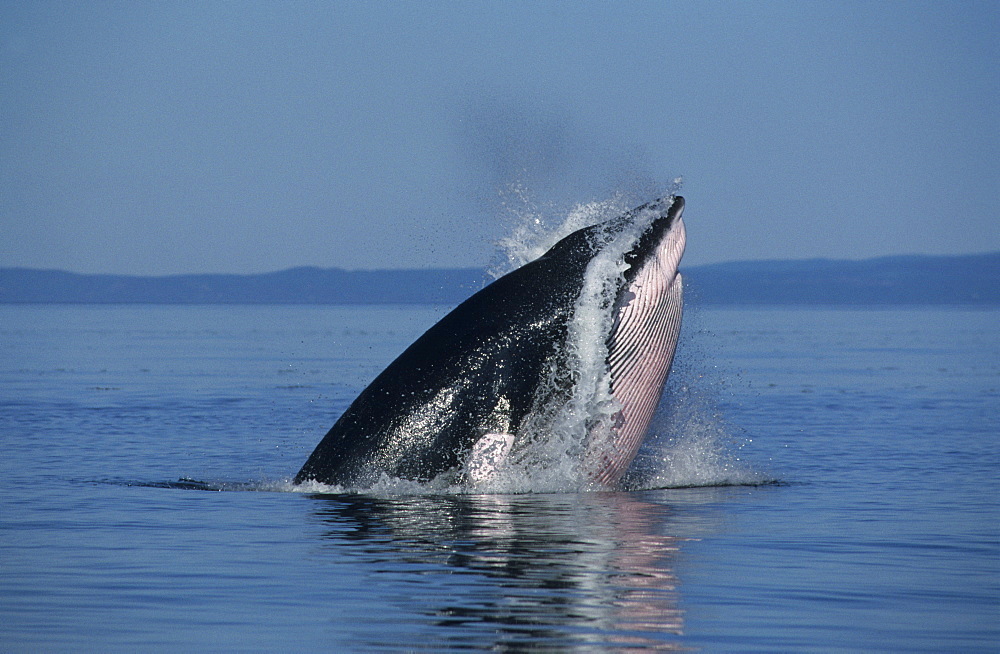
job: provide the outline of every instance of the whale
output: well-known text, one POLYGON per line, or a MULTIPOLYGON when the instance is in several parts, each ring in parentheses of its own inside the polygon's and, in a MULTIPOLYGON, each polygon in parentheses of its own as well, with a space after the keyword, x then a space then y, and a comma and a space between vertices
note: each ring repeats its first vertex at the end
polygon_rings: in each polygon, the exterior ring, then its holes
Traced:
POLYGON ((384 478, 428 482, 439 479, 476 486, 489 482, 512 466, 549 466, 547 440, 561 439, 560 447, 571 456, 582 480, 597 487, 613 487, 620 481, 642 444, 664 389, 679 338, 683 305, 683 280, 678 268, 686 243, 682 196, 667 196, 566 235, 541 256, 496 279, 453 309, 408 347, 362 391, 321 440, 295 477, 293 484, 312 482, 349 488, 366 488, 384 478))

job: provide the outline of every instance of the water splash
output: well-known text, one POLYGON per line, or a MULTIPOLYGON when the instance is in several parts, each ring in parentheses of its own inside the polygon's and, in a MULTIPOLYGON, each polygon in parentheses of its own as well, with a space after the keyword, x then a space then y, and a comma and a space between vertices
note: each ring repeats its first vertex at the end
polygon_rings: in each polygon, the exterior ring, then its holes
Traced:
POLYGON ((740 456, 741 449, 753 441, 726 422, 705 389, 689 385, 687 380, 682 379, 668 385, 646 439, 622 484, 629 490, 713 486, 774 484, 775 479, 756 469, 740 456))
POLYGON ((616 196, 603 200, 577 204, 566 210, 557 207, 541 205, 534 200, 529 190, 519 184, 511 184, 503 195, 502 206, 504 212, 503 219, 509 226, 509 234, 497 242, 498 255, 488 271, 492 277, 498 278, 540 257, 561 239, 578 230, 610 219, 622 214, 630 208, 624 196, 616 196))

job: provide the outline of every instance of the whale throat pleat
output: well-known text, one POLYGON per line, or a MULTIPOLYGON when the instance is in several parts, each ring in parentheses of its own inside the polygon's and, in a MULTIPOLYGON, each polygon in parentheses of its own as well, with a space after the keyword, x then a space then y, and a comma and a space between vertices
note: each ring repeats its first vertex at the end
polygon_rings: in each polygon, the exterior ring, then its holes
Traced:
POLYGON ((635 279, 631 286, 630 300, 621 306, 609 340, 608 363, 611 381, 611 391, 620 408, 615 424, 612 444, 594 478, 599 483, 610 484, 618 480, 634 457, 656 410, 673 358, 680 332, 682 309, 683 283, 679 273, 671 278, 658 274, 654 265, 635 279))

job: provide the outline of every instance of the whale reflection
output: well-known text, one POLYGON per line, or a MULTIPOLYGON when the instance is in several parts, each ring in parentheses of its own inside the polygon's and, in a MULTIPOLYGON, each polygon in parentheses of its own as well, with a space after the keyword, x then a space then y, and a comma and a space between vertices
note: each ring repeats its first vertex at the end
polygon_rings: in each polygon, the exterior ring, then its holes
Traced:
POLYGON ((381 588, 393 597, 381 598, 422 623, 425 647, 517 649, 591 647, 615 649, 679 649, 683 620, 674 565, 679 549, 692 530, 670 505, 656 501, 663 496, 652 493, 603 492, 599 493, 516 495, 434 495, 379 497, 355 495, 316 495, 316 511, 328 529, 322 535, 324 542, 361 569, 391 576, 394 582, 381 588))

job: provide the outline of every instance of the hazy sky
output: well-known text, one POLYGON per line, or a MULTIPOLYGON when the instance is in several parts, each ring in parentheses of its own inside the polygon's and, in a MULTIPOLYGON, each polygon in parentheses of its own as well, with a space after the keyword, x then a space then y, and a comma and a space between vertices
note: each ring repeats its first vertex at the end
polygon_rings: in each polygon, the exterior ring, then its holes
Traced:
POLYGON ((495 254, 494 242, 511 229, 504 210, 525 195, 548 211, 620 193, 646 200, 681 175, 687 204, 688 265, 739 259, 832 257, 855 258, 904 253, 964 253, 1000 250, 1000 13, 999 2, 391 2, 5 2, 0 9, 0 265, 115 273, 262 272, 303 265, 355 268, 483 266, 495 254))

